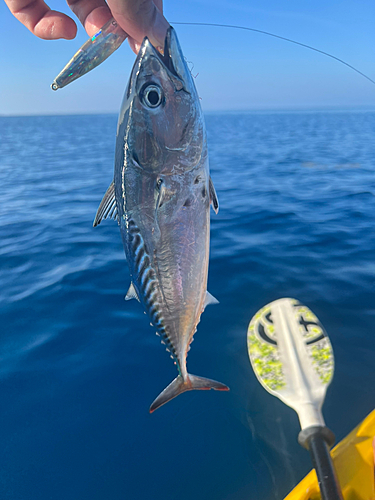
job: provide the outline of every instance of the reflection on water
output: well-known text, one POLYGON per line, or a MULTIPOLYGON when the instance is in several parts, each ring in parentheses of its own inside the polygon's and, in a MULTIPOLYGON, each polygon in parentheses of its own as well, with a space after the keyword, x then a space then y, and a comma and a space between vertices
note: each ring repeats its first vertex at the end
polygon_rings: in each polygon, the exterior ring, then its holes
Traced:
POLYGON ((15 500, 133 498, 242 500, 282 498, 310 467, 308 454, 297 445, 298 419, 295 413, 261 388, 248 362, 246 334, 250 318, 264 305, 282 296, 295 297, 315 312, 331 337, 336 362, 335 373, 323 410, 327 424, 341 438, 374 407, 375 353, 374 318, 375 254, 375 187, 374 183, 375 113, 294 113, 214 114, 207 116, 211 171, 220 202, 220 213, 212 218, 209 290, 221 303, 204 311, 189 359, 190 371, 225 382, 232 392, 188 392, 149 416, 149 404, 174 376, 174 369, 138 304, 123 302, 130 281, 117 225, 110 221, 94 229, 91 223, 103 195, 112 179, 116 116, 26 117, 0 118, 0 179, 1 193, 0 226, 0 340, 1 448, 0 489, 2 498, 15 500))

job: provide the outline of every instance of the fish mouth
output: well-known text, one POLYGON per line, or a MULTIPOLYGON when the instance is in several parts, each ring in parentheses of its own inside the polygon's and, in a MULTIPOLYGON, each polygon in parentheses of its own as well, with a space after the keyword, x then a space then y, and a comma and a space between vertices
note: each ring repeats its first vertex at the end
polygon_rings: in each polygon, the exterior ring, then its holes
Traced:
POLYGON ((167 70, 171 72, 174 76, 181 77, 177 72, 175 67, 174 60, 176 60, 176 45, 175 43, 177 40, 178 48, 180 48, 178 42, 176 34, 174 28, 170 26, 167 31, 166 37, 165 38, 163 54, 158 51, 159 58, 164 65, 167 70))
POLYGON ((170 26, 167 31, 165 39, 163 52, 161 52, 153 46, 146 36, 143 42, 139 52, 141 59, 149 57, 154 57, 158 59, 170 76, 176 86, 177 90, 184 90, 189 93, 192 93, 193 84, 191 74, 188 68, 178 40, 176 32, 172 26, 170 26))

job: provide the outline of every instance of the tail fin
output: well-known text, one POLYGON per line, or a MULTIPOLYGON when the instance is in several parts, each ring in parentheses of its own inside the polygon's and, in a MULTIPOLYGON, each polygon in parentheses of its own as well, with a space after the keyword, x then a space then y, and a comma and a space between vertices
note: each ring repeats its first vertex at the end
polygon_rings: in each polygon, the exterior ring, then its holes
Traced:
POLYGON ((150 408, 150 413, 151 413, 167 402, 184 392, 191 390, 207 390, 211 389, 225 391, 230 390, 227 386, 219 382, 209 379, 192 375, 189 374, 185 382, 181 375, 179 375, 162 391, 152 404, 150 408))

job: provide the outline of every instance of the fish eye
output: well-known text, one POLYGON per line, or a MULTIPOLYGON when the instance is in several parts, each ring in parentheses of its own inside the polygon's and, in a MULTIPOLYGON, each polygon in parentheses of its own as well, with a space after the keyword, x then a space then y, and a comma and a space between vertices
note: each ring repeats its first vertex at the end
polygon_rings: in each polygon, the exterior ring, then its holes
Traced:
POLYGON ((159 107, 163 100, 163 96, 162 91, 158 85, 154 84, 150 84, 143 89, 142 94, 142 100, 145 105, 150 108, 154 108, 159 107))

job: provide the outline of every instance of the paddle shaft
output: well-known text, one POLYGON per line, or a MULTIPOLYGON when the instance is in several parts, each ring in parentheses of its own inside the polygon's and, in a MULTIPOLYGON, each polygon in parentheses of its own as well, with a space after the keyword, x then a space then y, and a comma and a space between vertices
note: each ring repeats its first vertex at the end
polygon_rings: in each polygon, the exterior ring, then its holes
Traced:
POLYGON ((322 498, 324 500, 343 500, 343 498, 328 447, 326 438, 319 428, 316 428, 316 431, 311 433, 307 439, 305 445, 309 450, 313 465, 316 471, 317 476, 322 498))

